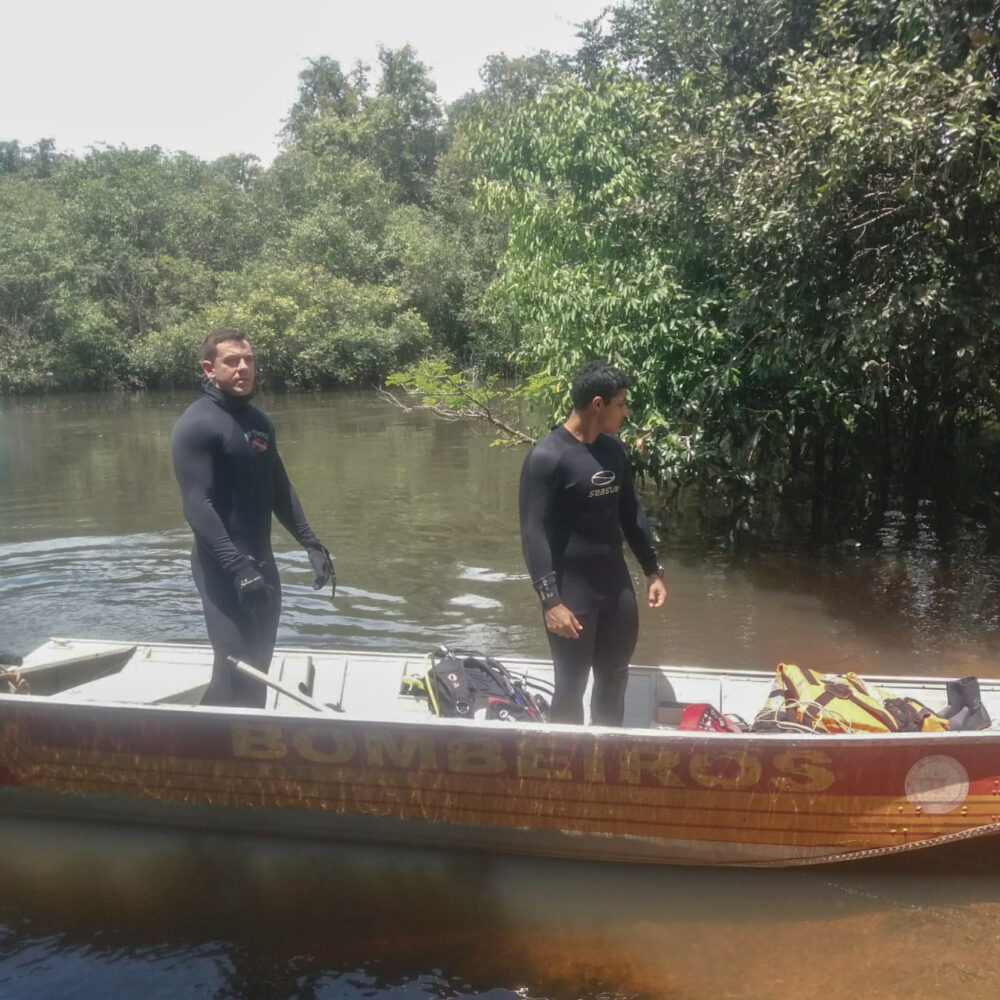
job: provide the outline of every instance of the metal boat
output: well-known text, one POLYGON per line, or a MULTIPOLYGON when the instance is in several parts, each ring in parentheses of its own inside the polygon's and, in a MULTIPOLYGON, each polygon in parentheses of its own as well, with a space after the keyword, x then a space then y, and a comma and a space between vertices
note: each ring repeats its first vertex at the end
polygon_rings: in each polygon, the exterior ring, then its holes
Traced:
MULTIPOLYGON (((783 866, 833 862, 921 848, 1000 832, 1000 735, 998 731, 862 734, 723 732, 678 729, 662 705, 705 702, 722 712, 751 719, 768 697, 773 674, 679 666, 633 666, 622 728, 438 717, 408 678, 422 678, 428 669, 427 657, 411 653, 278 648, 271 665, 263 710, 200 706, 211 673, 212 651, 208 646, 52 639, 23 659, 20 691, 0 694, 0 813, 68 817, 473 849, 610 861, 737 866, 783 866)), ((945 701, 945 679, 878 677, 874 684, 934 706, 945 701)), ((552 683, 550 663, 504 657, 508 670, 529 683, 552 683)), ((1000 680, 981 680, 982 701, 993 718, 1000 718, 1000 680)))

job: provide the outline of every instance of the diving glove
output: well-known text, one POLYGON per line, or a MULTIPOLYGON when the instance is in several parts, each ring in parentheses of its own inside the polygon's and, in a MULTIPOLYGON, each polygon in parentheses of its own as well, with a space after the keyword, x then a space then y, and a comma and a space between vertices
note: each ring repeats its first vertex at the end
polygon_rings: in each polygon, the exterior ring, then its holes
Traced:
POLYGON ((235 578, 235 584, 239 601, 242 606, 249 607, 265 602, 269 595, 271 589, 265 580, 259 568, 248 558, 237 572, 235 578))
POLYGON ((314 590, 318 590, 327 584, 331 584, 331 599, 336 595, 336 575, 332 559, 327 549, 321 545, 311 547, 306 551, 315 574, 315 578, 312 585, 314 590))

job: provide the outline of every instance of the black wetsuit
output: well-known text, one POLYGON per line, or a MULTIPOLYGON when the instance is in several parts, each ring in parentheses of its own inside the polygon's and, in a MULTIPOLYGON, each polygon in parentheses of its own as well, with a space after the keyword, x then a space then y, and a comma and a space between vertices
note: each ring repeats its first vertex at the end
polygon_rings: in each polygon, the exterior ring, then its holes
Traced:
POLYGON ((281 604, 280 582, 271 547, 272 512, 300 544, 307 548, 321 545, 307 522, 277 451, 274 426, 268 416, 242 398, 229 396, 205 381, 202 397, 190 405, 174 425, 171 441, 173 463, 182 498, 183 511, 195 534, 191 562, 195 581, 201 596, 209 638, 215 653, 212 680, 202 704, 264 706, 266 687, 236 672, 226 661, 232 655, 266 672, 272 656, 281 604), (259 569, 271 591, 250 610, 240 604, 235 586, 237 576, 249 563, 259 569))
POLYGON ((590 714, 595 725, 622 725, 629 661, 638 637, 638 606, 622 550, 623 534, 647 575, 657 572, 657 558, 645 512, 636 495, 625 449, 617 437, 601 434, 593 444, 582 443, 564 427, 555 428, 533 448, 523 463, 519 498, 522 544, 528 571, 545 610, 561 603, 570 609, 583 626, 580 635, 572 640, 546 630, 555 669, 554 721, 583 723, 583 696, 591 666, 595 672, 590 714))

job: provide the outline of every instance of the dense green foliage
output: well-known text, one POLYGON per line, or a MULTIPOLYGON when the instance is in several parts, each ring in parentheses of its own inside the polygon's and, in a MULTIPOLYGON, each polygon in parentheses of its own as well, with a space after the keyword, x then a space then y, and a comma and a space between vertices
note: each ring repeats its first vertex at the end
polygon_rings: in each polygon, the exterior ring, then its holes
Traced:
POLYGON ((477 137, 476 154, 489 171, 484 200, 510 224, 511 239, 494 295, 524 324, 523 364, 564 373, 588 356, 608 356, 633 373, 638 456, 656 479, 712 485, 727 496, 738 514, 751 519, 762 501, 781 501, 790 516, 810 504, 812 529, 820 535, 881 511, 898 491, 911 505, 928 496, 949 510, 959 488, 985 485, 956 466, 977 456, 995 419, 992 376, 1000 363, 1000 127, 997 116, 997 12, 992 6, 916 0, 887 4, 860 2, 646 0, 617 8, 605 34, 592 32, 582 51, 581 73, 477 137))
POLYGON ((195 379, 198 345, 208 330, 222 325, 244 328, 254 339, 264 379, 272 386, 318 387, 342 384, 378 384, 385 375, 430 353, 497 366, 507 363, 494 323, 483 317, 479 305, 505 245, 504 224, 489 220, 475 207, 472 172, 425 68, 409 47, 380 51, 378 82, 372 86, 363 67, 346 75, 333 59, 314 59, 301 75, 299 97, 286 119, 283 150, 268 169, 251 157, 226 157, 211 163, 158 149, 97 148, 82 158, 59 155, 49 140, 27 148, 0 143, 0 391, 184 384, 195 379))
POLYGON ((56 387, 177 384, 194 376, 196 343, 211 326, 239 326, 252 335, 269 384, 296 387, 378 383, 390 372, 417 365, 395 384, 422 392, 436 408, 496 412, 504 392, 496 374, 523 376, 514 405, 556 417, 566 406, 566 378, 584 359, 607 356, 633 375, 631 440, 639 467, 656 482, 709 486, 739 519, 800 518, 822 536, 880 514, 892 500, 995 505, 984 471, 993 458, 1000 359, 1000 28, 996 6, 979 0, 626 0, 584 27, 574 56, 492 57, 482 71, 483 87, 446 108, 412 49, 382 50, 374 85, 362 65, 348 71, 325 56, 309 62, 283 130, 283 150, 269 168, 235 155, 212 163, 156 150, 98 149, 82 158, 61 156, 49 140, 29 148, 0 143, 0 392, 56 387))

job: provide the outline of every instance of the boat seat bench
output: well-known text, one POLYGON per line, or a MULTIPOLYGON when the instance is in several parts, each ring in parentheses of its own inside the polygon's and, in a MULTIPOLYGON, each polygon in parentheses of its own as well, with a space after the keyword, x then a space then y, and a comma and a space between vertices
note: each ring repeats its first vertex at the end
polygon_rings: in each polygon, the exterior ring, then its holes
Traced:
MULTIPOLYGON (((402 670, 398 659, 383 658, 373 655, 344 656, 325 662, 316 669, 310 694, 311 698, 320 704, 337 707, 334 711, 346 718, 354 717, 379 719, 388 717, 403 720, 432 715, 426 700, 400 693, 403 673, 414 674, 421 672, 423 658, 407 660, 402 670)), ((278 664, 272 664, 271 674, 287 686, 295 687, 307 672, 303 656, 287 656, 278 664)), ((278 691, 268 701, 268 708, 284 713, 297 714, 317 714, 315 710, 278 691)))
MULTIPOLYGON (((90 679, 59 692, 55 697, 71 701, 190 705, 199 704, 212 676, 204 648, 167 645, 89 644, 52 639, 54 653, 26 657, 24 673, 41 678, 67 668, 89 671, 90 679), (105 674, 94 678, 94 670, 105 674)), ((345 718, 418 721, 434 719, 426 698, 408 693, 403 677, 425 677, 428 658, 418 654, 401 656, 364 652, 326 653, 301 649, 278 652, 271 666, 270 676, 345 718)), ((695 667, 661 667, 633 666, 626 693, 624 727, 634 729, 663 728, 657 708, 664 703, 706 703, 751 722, 766 702, 774 677, 737 669, 723 675, 695 667)), ((888 677, 869 678, 874 684, 919 700, 935 711, 946 701, 945 681, 938 677, 907 678, 903 685, 888 677)), ((316 710, 269 685, 265 703, 266 709, 281 714, 312 715, 316 710)), ((551 672, 536 662, 511 659, 504 662, 515 676, 535 676, 551 683, 551 672)), ((589 704, 589 686, 584 703, 589 704)))
POLYGON ((104 701, 143 704, 198 704, 211 678, 211 664, 178 662, 150 662, 144 659, 137 662, 134 656, 116 673, 85 683, 61 693, 60 698, 82 701, 104 701))
MULTIPOLYGON (((396 717, 403 719, 431 715, 425 700, 400 694, 401 672, 398 660, 364 656, 353 659, 343 656, 324 662, 318 670, 310 655, 293 653, 280 656, 272 663, 270 674, 286 686, 298 690, 323 705, 339 705, 344 695, 346 674, 350 673, 354 682, 343 710, 344 717, 385 717, 386 706, 397 707, 396 717), (357 673, 364 673, 364 683, 357 683, 357 673)), ((117 672, 65 690, 58 697, 76 701, 101 701, 140 704, 198 704, 211 678, 211 664, 185 657, 177 650, 171 656, 146 648, 137 653, 117 672)), ((289 714, 317 715, 314 709, 273 688, 269 688, 265 705, 268 710, 289 714)), ((406 672, 414 673, 420 666, 416 658, 406 664, 406 672)))

